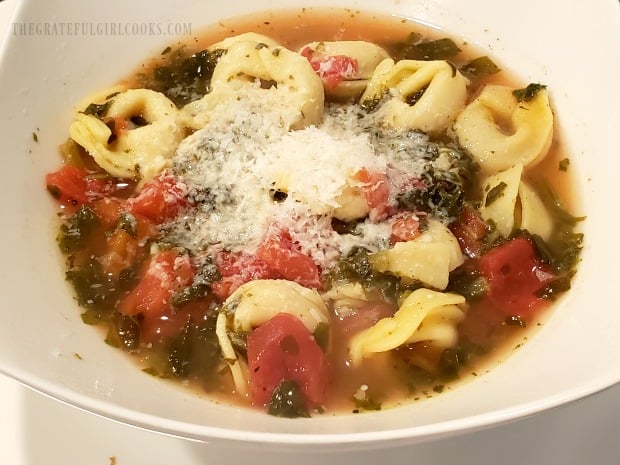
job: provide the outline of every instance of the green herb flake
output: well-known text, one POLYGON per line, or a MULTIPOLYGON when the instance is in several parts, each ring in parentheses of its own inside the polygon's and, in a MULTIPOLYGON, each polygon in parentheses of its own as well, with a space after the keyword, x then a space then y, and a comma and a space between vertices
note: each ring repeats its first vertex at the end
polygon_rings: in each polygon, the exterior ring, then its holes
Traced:
POLYGON ((514 90, 512 93, 516 98, 518 102, 528 102, 535 98, 538 93, 546 88, 546 86, 541 84, 535 83, 530 83, 526 88, 514 90))
POLYGON ((36 143, 38 143, 39 139, 38 140, 38 136, 35 131, 34 133, 33 131, 32 135, 33 141, 36 143))
POLYGON ((559 170, 564 172, 568 171, 568 168, 570 164, 570 160, 568 158, 564 158, 566 159, 560 160, 559 165, 559 170))
POLYGON ((506 183, 502 181, 488 191, 485 201, 485 207, 489 206, 503 195, 507 185, 506 183))

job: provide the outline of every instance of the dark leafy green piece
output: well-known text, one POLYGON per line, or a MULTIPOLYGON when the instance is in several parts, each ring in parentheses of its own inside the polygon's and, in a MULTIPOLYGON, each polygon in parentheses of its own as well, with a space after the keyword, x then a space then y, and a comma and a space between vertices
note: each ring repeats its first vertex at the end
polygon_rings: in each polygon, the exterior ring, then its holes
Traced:
POLYGON ((298 386, 294 381, 288 380, 283 380, 280 384, 274 391, 271 399, 268 405, 268 414, 275 416, 288 418, 311 417, 305 404, 303 394, 298 386))
POLYGON ((198 99, 209 91, 210 80, 216 65, 220 58, 225 52, 221 50, 210 51, 205 49, 188 56, 185 48, 181 47, 175 50, 170 50, 165 54, 168 61, 164 64, 156 67, 151 75, 143 77, 143 86, 150 89, 163 93, 179 107, 198 99))
POLYGON ((474 79, 483 77, 495 74, 502 70, 487 56, 482 56, 476 58, 472 60, 468 63, 462 66, 459 71, 464 75, 470 79, 474 79))
POLYGON ((102 104, 90 103, 83 112, 86 115, 92 115, 102 119, 106 115, 109 108, 113 101, 114 100, 108 100, 102 104))
POLYGON ((409 36, 405 41, 402 50, 402 58, 416 60, 445 60, 459 54, 461 50, 452 39, 446 38, 428 41, 421 38, 421 36, 413 34, 409 36))
POLYGON ((374 269, 369 260, 367 250, 362 248, 354 248, 348 256, 342 258, 330 273, 329 279, 332 283, 345 280, 348 281, 359 282, 365 289, 376 289, 385 297, 393 301, 395 301, 399 294, 406 288, 411 288, 401 284, 400 279, 397 277, 386 273, 382 273, 374 269))
POLYGON ((57 241, 62 252, 66 254, 74 252, 85 246, 91 234, 100 224, 99 220, 93 209, 83 204, 75 214, 70 217, 61 227, 57 237, 57 241))
POLYGON ((192 328, 191 322, 189 318, 187 323, 184 327, 181 332, 172 342, 169 348, 168 355, 168 360, 171 372, 174 377, 183 378, 189 374, 190 370, 190 362, 192 354, 192 342, 191 338, 192 328))
POLYGON ((526 88, 514 90, 512 93, 516 98, 518 102, 528 102, 535 98, 538 93, 546 88, 546 86, 541 84, 535 83, 530 83, 526 88))
POLYGON ((457 379, 460 375, 461 368, 470 364, 474 359, 483 355, 488 351, 484 347, 467 341, 460 341, 457 345, 453 347, 444 349, 440 357, 438 368, 438 374, 440 379, 447 380, 457 379))
MULTIPOLYGON (((103 311, 109 313, 115 302, 119 294, 119 289, 116 282, 102 271, 101 266, 96 260, 91 260, 86 264, 78 268, 71 268, 66 273, 66 278, 72 285, 75 291, 77 300, 79 304, 87 308, 91 308, 99 312, 103 311)), ((86 319, 90 321, 94 320, 95 314, 82 317, 86 319)), ((100 319, 104 313, 97 313, 100 319)))

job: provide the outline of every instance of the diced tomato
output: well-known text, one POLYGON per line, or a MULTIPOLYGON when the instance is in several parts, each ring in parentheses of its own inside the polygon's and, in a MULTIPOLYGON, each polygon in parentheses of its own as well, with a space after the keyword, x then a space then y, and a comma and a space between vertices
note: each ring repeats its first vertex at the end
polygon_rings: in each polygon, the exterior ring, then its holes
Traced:
POLYGON ((56 171, 46 175, 46 185, 49 192, 63 205, 77 207, 83 204, 88 204, 94 200, 102 198, 113 193, 115 189, 115 182, 111 178, 94 176, 86 170, 70 165, 66 164, 56 171))
POLYGON ((323 81, 326 87, 330 88, 334 88, 340 84, 344 79, 352 80, 357 78, 359 70, 359 65, 357 60, 352 57, 344 55, 323 55, 314 50, 309 47, 305 47, 300 54, 308 59, 313 69, 323 81))
POLYGON ((148 218, 157 224, 175 216, 182 208, 188 204, 187 195, 187 187, 184 183, 179 181, 174 175, 168 172, 164 172, 158 177, 146 182, 136 197, 129 199, 128 206, 130 212, 139 214, 148 218))
POLYGON ((390 207, 389 204, 389 185, 386 173, 372 172, 364 168, 357 173, 354 178, 363 183, 362 188, 366 197, 366 201, 371 210, 369 216, 370 220, 376 222, 384 219, 388 216, 390 207))
POLYGON ((283 380, 290 380, 295 382, 303 393, 307 402, 307 407, 313 407, 321 405, 325 397, 328 380, 328 368, 325 355, 310 332, 297 317, 286 313, 279 313, 268 321, 251 332, 247 340, 247 350, 250 379, 251 398, 255 404, 264 405, 268 403, 274 391, 283 380))
POLYGON ((258 257, 240 253, 236 254, 228 252, 221 252, 216 255, 215 264, 223 279, 212 284, 212 291, 220 300, 224 300, 237 289, 241 285, 252 280, 261 279, 279 278, 280 276, 275 270, 271 269, 269 265, 258 258, 258 257))
POLYGON ((465 206, 462 210, 457 220, 448 227, 457 239, 463 253, 471 257, 477 257, 481 254, 482 240, 486 232, 487 225, 477 211, 470 207, 465 206))
POLYGON ((105 238, 106 250, 103 255, 99 258, 99 262, 102 266, 102 269, 105 274, 117 278, 122 271, 130 267, 136 261, 140 248, 138 240, 134 238, 128 233, 122 229, 118 229, 105 238))
POLYGON ((104 120, 107 124, 109 121, 109 125, 112 129, 112 134, 117 137, 122 135, 128 131, 130 125, 128 121, 124 118, 120 117, 115 117, 113 118, 105 118, 104 120))
POLYGON ((395 216, 390 219, 391 233, 391 243, 409 241, 414 239, 420 235, 420 226, 418 217, 413 212, 404 212, 395 216))
POLYGON ((174 293, 191 284, 193 277, 193 269, 188 255, 181 255, 175 250, 166 250, 152 257, 146 265, 137 286, 126 296, 120 301, 118 310, 125 315, 134 315, 140 313, 146 316, 160 315, 170 308, 174 293))
POLYGON ((112 198, 105 198, 93 202, 93 208, 104 229, 109 229, 118 223, 121 214, 125 208, 124 203, 120 200, 112 198))
POLYGON ((303 253, 296 244, 294 244, 289 233, 281 229, 274 234, 268 235, 259 246, 256 253, 257 258, 264 262, 282 278, 296 282, 304 287, 317 288, 321 288, 322 284, 319 268, 310 256, 303 253))
POLYGON ((553 273, 541 260, 537 254, 531 241, 524 237, 518 237, 492 249, 481 257, 479 261, 479 270, 488 282, 488 297, 495 306, 508 315, 519 316, 527 316, 547 302, 534 294, 555 277, 553 273))

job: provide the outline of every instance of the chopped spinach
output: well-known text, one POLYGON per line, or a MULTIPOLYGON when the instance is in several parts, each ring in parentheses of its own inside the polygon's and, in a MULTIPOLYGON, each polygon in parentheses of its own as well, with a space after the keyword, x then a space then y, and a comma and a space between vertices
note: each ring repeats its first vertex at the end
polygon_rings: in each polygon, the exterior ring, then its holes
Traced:
POLYGON ((268 406, 268 414, 275 416, 288 418, 311 417, 306 407, 302 391, 294 381, 284 379, 274 391, 268 406))
POLYGON ((192 338, 191 340, 192 327, 191 322, 188 318, 188 321, 179 334, 171 343, 168 352, 168 360, 171 373, 174 377, 183 378, 189 374, 190 368, 190 362, 192 354, 192 338))
POLYGON ((368 251, 363 248, 355 248, 346 257, 342 258, 329 274, 328 279, 332 284, 341 281, 359 282, 364 288, 378 290, 384 297, 395 302, 403 290, 411 288, 401 283, 398 277, 386 273, 382 273, 373 268, 368 257, 368 251))
POLYGON ((114 279, 104 273, 98 261, 93 259, 88 261, 85 265, 79 267, 71 268, 66 272, 66 278, 72 285, 75 291, 78 303, 86 308, 90 308, 109 313, 111 308, 113 307, 118 296, 118 286, 114 279))
POLYGON ((57 237, 57 241, 60 248, 63 253, 67 254, 78 250, 85 246, 90 236, 100 224, 99 220, 93 209, 83 204, 74 215, 68 218, 66 222, 61 225, 59 233, 57 237))
POLYGON ((181 47, 175 50, 170 50, 165 54, 167 62, 159 66, 155 67, 151 75, 143 76, 143 86, 150 89, 163 93, 179 107, 198 99, 209 92, 210 80, 216 65, 220 58, 225 52, 221 50, 210 51, 202 50, 188 56, 187 51, 181 47))
POLYGON ((462 66, 459 70, 461 73, 470 79, 474 79, 495 74, 502 70, 487 56, 482 56, 474 59, 462 66))
POLYGON ((526 88, 514 90, 512 93, 516 98, 518 102, 528 102, 535 98, 538 93, 546 88, 546 86, 541 84, 535 83, 530 83, 526 88))
POLYGON ((445 60, 459 54, 461 50, 452 39, 447 38, 443 38, 435 40, 425 40, 422 35, 414 32, 409 35, 397 48, 397 59, 427 60, 445 60))
POLYGON ((486 353, 487 349, 481 346, 465 340, 459 342, 456 346, 444 349, 441 354, 438 366, 438 373, 439 379, 448 380, 457 379, 460 375, 461 368, 470 364, 475 359, 486 353))
POLYGON ((111 104, 113 103, 113 100, 108 100, 102 104, 90 103, 83 112, 86 115, 92 115, 98 118, 103 118, 107 113, 111 104))

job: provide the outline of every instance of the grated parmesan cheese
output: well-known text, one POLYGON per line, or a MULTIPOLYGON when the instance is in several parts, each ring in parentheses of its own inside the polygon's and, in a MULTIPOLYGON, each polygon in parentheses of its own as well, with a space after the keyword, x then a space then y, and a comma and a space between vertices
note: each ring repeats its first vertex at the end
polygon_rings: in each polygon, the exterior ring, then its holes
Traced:
POLYGON ((340 207, 339 198, 345 188, 359 185, 354 176, 362 169, 387 174, 390 179, 390 201, 428 170, 432 159, 428 152, 428 137, 421 133, 394 134, 387 130, 379 131, 376 116, 366 114, 354 106, 327 106, 322 124, 291 132, 282 120, 277 102, 271 101, 276 95, 251 86, 241 92, 238 99, 225 106, 218 106, 209 122, 181 143, 174 157, 173 169, 183 180, 195 207, 164 226, 168 239, 195 254, 225 250, 253 254, 271 226, 286 229, 294 242, 323 269, 331 267, 340 257, 356 247, 363 247, 373 252, 390 246, 390 225, 383 223, 374 223, 367 219, 356 226, 351 234, 337 234, 331 224, 333 212, 340 207), (286 196, 275 201, 272 194, 277 191, 286 196))

